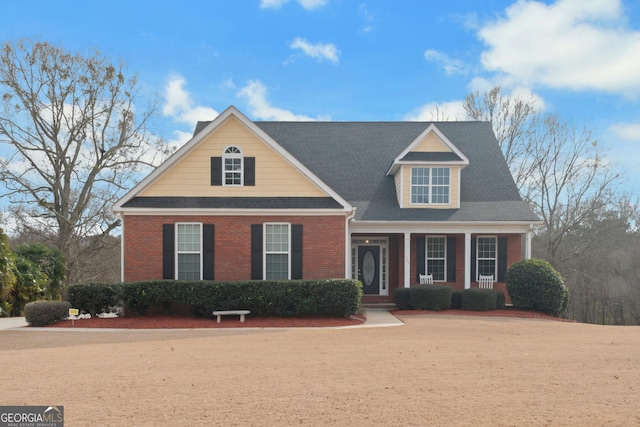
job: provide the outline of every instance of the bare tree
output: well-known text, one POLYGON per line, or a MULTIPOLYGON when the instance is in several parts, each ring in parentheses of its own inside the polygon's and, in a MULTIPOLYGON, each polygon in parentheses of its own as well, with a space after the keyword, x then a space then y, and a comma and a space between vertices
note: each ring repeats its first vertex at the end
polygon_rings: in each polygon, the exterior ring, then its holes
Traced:
POLYGON ((531 176, 523 182, 521 193, 525 199, 543 219, 545 227, 541 234, 545 242, 543 257, 559 267, 567 259, 581 255, 600 238, 595 227, 590 236, 585 233, 580 241, 573 241, 570 247, 565 246, 560 250, 566 236, 585 222, 588 217, 609 207, 616 202, 614 188, 620 177, 605 159, 604 149, 589 129, 577 127, 560 119, 557 115, 549 114, 534 118, 528 136, 528 147, 531 176))
POLYGON ((618 233, 622 227, 607 218, 613 213, 629 215, 621 210, 621 200, 615 192, 620 176, 606 159, 606 149, 587 126, 580 127, 564 120, 557 115, 537 111, 534 99, 506 96, 500 87, 495 87, 490 92, 469 94, 464 105, 469 118, 490 121, 523 198, 545 222, 536 232, 533 248, 534 256, 548 260, 563 274, 573 300, 568 312, 583 320, 593 322, 605 319, 620 322, 624 315, 624 308, 620 305, 623 283, 606 280, 601 273, 604 269, 603 263, 610 258, 606 252, 597 250, 605 238, 610 237, 614 224, 618 233))
POLYGON ((87 56, 70 53, 52 44, 23 39, 13 43, 3 43, 0 55, 0 87, 3 109, 0 113, 0 142, 8 145, 12 155, 0 160, 0 180, 11 203, 10 212, 23 230, 40 236, 62 252, 67 260, 70 281, 79 276, 80 261, 95 248, 100 248, 99 238, 106 236, 120 224, 111 213, 111 205, 131 183, 131 178, 143 168, 153 163, 154 156, 163 151, 152 144, 145 128, 155 108, 151 104, 142 109, 136 102, 140 94, 135 76, 128 76, 122 63, 113 64, 97 51, 87 56))
POLYGON ((525 98, 521 96, 509 96, 504 94, 500 86, 496 86, 486 93, 477 91, 468 95, 464 100, 463 107, 469 119, 490 122, 518 188, 521 189, 532 173, 531 168, 532 162, 529 160, 532 154, 528 146, 528 135, 531 131, 531 121, 539 113, 533 97, 525 98))

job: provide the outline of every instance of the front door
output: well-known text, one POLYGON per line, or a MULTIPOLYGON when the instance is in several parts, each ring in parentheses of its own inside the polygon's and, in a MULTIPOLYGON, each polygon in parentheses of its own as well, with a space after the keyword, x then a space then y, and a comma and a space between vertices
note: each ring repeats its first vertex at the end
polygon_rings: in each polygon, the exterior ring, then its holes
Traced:
POLYGON ((380 268, 380 246, 358 246, 358 279, 363 283, 363 293, 366 295, 380 295, 380 278, 379 274, 380 268))

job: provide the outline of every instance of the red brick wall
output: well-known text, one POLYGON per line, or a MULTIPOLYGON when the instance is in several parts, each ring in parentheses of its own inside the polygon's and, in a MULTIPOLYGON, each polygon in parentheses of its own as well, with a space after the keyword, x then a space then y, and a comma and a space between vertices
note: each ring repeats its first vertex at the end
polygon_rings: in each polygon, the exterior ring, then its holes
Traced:
POLYGON ((204 224, 215 224, 215 244, 214 267, 216 280, 249 280, 251 276, 251 225, 269 222, 284 222, 303 225, 303 275, 304 279, 341 278, 345 276, 345 218, 340 216, 284 216, 272 217, 242 216, 238 217, 224 216, 144 216, 126 215, 124 219, 124 281, 130 281, 162 279, 162 225, 180 222, 200 222, 204 224))
MULTIPOLYGON (((456 283, 446 283, 457 289, 464 289, 464 276, 465 272, 464 265, 464 254, 465 246, 464 235, 455 235, 456 239, 456 283)), ((521 235, 517 234, 501 234, 496 237, 507 237, 507 269, 514 263, 522 260, 522 248, 521 235)), ((424 236, 413 234, 411 238, 411 263, 412 269, 410 279, 412 284, 418 284, 416 267, 417 269, 416 251, 417 239, 424 236)), ((506 291, 502 283, 503 287, 494 286, 494 288, 506 291)), ((476 239, 478 235, 473 234, 472 239, 476 239)), ((474 284, 474 278, 472 278, 472 288, 474 284)), ((500 285, 498 282, 494 285, 500 285)), ((451 235, 446 237, 452 237, 451 235)))

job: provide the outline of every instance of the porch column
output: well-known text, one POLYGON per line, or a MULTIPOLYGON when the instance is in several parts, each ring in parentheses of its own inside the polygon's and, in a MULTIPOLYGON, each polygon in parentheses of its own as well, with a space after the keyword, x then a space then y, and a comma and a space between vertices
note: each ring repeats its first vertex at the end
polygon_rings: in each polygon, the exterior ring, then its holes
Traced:
POLYGON ((468 290, 471 286, 471 233, 467 232, 465 235, 464 260, 465 271, 464 278, 464 288, 468 290))
POLYGON ((530 259, 532 256, 532 233, 531 231, 527 231, 525 235, 525 250, 524 259, 530 259))
POLYGON ((404 236, 404 287, 409 289, 410 285, 410 260, 411 258, 410 249, 411 233, 405 231, 404 236))

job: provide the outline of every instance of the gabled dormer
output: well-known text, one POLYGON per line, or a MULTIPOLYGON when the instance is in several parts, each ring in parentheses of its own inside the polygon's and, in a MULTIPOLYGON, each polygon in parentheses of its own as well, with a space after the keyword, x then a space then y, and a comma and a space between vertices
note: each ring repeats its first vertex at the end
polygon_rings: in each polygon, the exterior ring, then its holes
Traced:
POLYGON ((456 209, 460 207, 460 199, 461 171, 469 162, 465 155, 437 128, 436 124, 431 124, 401 153, 394 160, 386 175, 394 177, 398 204, 402 208, 456 209))

